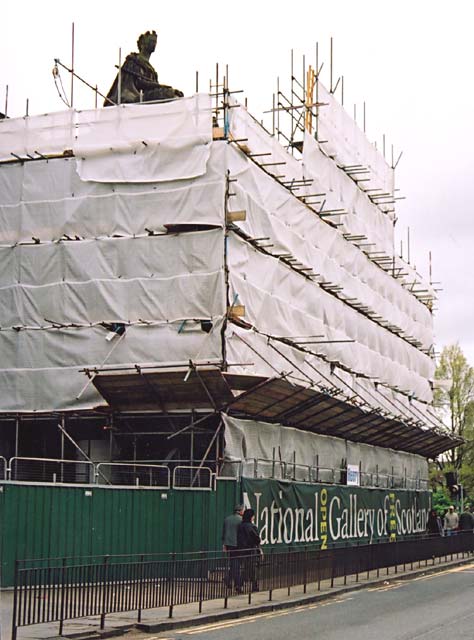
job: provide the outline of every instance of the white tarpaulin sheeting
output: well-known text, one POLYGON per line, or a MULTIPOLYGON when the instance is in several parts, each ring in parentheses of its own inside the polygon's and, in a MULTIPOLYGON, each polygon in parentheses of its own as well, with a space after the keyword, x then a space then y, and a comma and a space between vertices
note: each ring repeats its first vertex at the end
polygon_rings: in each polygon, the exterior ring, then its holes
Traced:
POLYGON ((123 337, 116 337, 111 343, 105 339, 108 332, 103 326, 31 330, 0 330, 0 351, 2 355, 0 375, 0 411, 16 412, 49 411, 79 409, 88 409, 106 403, 91 383, 86 387, 88 379, 80 369, 106 366, 129 367, 162 364, 174 365, 189 362, 222 362, 222 346, 220 332, 223 318, 216 318, 211 333, 201 331, 200 323, 188 322, 184 331, 182 323, 149 325, 143 324, 128 326, 123 337))
POLYGON ((101 236, 133 236, 146 234, 150 231, 164 231, 167 224, 191 224, 224 225, 225 178, 222 169, 222 150, 214 146, 206 175, 199 178, 174 183, 106 185, 81 181, 77 175, 75 159, 57 159, 46 162, 34 162, 1 167, 0 174, 0 245, 11 245, 21 242, 32 242, 33 236, 42 242, 57 241, 64 236, 86 238, 95 238, 101 236))
POLYGON ((44 326, 49 319, 58 324, 71 324, 86 325, 100 322, 173 321, 186 318, 211 318, 225 313, 223 250, 223 230, 217 229, 212 231, 189 233, 178 236, 167 235, 67 242, 0 248, 0 267, 2 271, 0 292, 3 302, 1 326, 44 326))
POLYGON ((315 192, 324 191, 324 210, 345 210, 343 215, 330 217, 339 224, 341 231, 353 235, 362 235, 367 238, 366 242, 372 242, 372 251, 381 251, 390 256, 393 255, 394 232, 393 219, 390 215, 381 211, 355 183, 352 179, 337 167, 336 163, 322 152, 319 143, 306 131, 304 140, 303 153, 303 168, 305 177, 314 179, 313 188, 315 192))
POLYGON ((199 94, 191 98, 184 98, 161 104, 123 105, 77 113, 76 135, 73 150, 78 159, 78 171, 82 180, 104 182, 158 182, 195 177, 205 173, 212 139, 211 97, 206 94, 199 94))
POLYGON ((256 161, 266 164, 265 169, 268 173, 280 176, 289 185, 293 179, 297 181, 303 178, 313 178, 313 183, 306 187, 301 185, 295 193, 299 196, 318 193, 322 195, 317 198, 311 197, 307 198, 317 210, 326 211, 345 210, 345 215, 331 214, 330 220, 338 225, 341 232, 357 235, 365 234, 370 242, 374 243, 374 249, 393 255, 393 217, 382 212, 381 208, 372 203, 364 192, 338 167, 333 159, 322 153, 317 142, 310 135, 305 135, 305 142, 303 154, 303 163, 297 160, 285 150, 275 137, 271 137, 250 115, 245 108, 238 106, 230 111, 230 130, 235 139, 245 139, 245 145, 254 154, 267 154, 263 157, 256 156, 256 161))
POLYGON ((340 469, 343 459, 349 464, 361 465, 361 471, 368 473, 375 473, 399 476, 427 478, 428 474, 427 462, 422 456, 379 447, 347 441, 340 438, 330 437, 283 426, 279 424, 271 424, 260 421, 238 419, 223 414, 225 446, 225 459, 232 461, 254 459, 283 461, 290 464, 295 461, 296 465, 340 469))
POLYGON ((0 160, 12 160, 14 156, 60 155, 73 151, 78 158, 79 174, 83 180, 103 182, 150 182, 175 180, 195 177, 205 173, 212 140, 211 97, 207 94, 198 94, 192 97, 156 104, 130 104, 86 111, 69 111, 39 116, 0 120, 0 160))
POLYGON ((246 220, 236 224, 252 238, 269 238, 261 244, 270 246, 267 250, 273 254, 290 254, 306 268, 319 275, 316 280, 326 281, 340 288, 336 295, 343 299, 350 299, 362 305, 385 321, 399 328, 402 333, 419 341, 425 349, 429 349, 433 343, 431 314, 428 309, 394 279, 371 261, 355 246, 344 239, 340 232, 324 222, 269 176, 263 175, 256 165, 244 162, 234 153, 228 160, 232 176, 236 181, 233 185, 233 207, 247 211, 246 220))
POLYGON ((245 320, 259 331, 268 335, 292 338, 306 336, 321 336, 328 344, 307 345, 308 347, 349 369, 410 393, 423 400, 430 400, 431 390, 428 381, 434 374, 434 363, 428 356, 382 327, 370 321, 337 298, 320 288, 318 284, 302 277, 284 264, 270 256, 266 256, 232 233, 229 237, 228 251, 229 276, 231 299, 236 299, 245 306, 245 320))
MULTIPOLYGON (((376 391, 372 380, 358 379, 356 374, 373 377, 389 386, 383 391, 409 413, 408 399, 395 388, 426 402, 431 399, 432 361, 420 351, 343 302, 343 296, 357 300, 427 347, 431 344, 431 318, 427 309, 399 284, 285 189, 226 141, 210 143, 212 119, 207 98, 197 97, 159 105, 130 105, 79 114, 72 111, 54 116, 0 123, 0 160, 9 141, 16 140, 18 155, 27 154, 45 134, 50 154, 72 148, 87 160, 78 167, 78 158, 60 158, 0 166, 0 334, 2 411, 40 411, 92 407, 101 401, 92 387, 76 399, 85 381, 80 369, 106 365, 186 363, 190 360, 223 360, 221 330, 229 300, 245 305, 244 320, 257 329, 249 332, 227 323, 226 354, 234 372, 274 375, 298 366, 306 382, 342 389, 347 396, 364 384, 377 400, 364 395, 367 404, 381 409, 386 401, 376 391), (289 253, 341 289, 333 296, 271 255, 267 257, 231 232, 225 245, 225 210, 246 210, 247 219, 238 225, 250 236, 269 237, 276 253, 289 253), (354 342, 315 345, 316 356, 285 345, 286 361, 257 331, 274 336, 324 335, 324 339, 354 342), (120 343, 107 343, 102 323, 123 322, 128 328, 120 343), (166 225, 212 225, 211 230, 165 235, 166 225), (331 361, 353 371, 338 370, 339 379, 331 384, 331 361), (209 335, 202 330, 199 319, 210 319, 214 327, 209 335), (236 181, 226 202, 226 172, 236 181), (254 351, 240 341, 239 335, 249 341, 254 351)), ((230 111, 234 134, 247 138, 251 151, 271 151, 270 161, 286 162, 284 167, 269 166, 268 171, 302 177, 302 164, 293 158, 240 107, 230 111)))
POLYGON ((318 109, 317 127, 318 131, 318 139, 324 142, 325 152, 336 160, 340 166, 352 166, 359 165, 370 170, 366 176, 370 180, 366 183, 367 188, 376 188, 385 193, 393 194, 394 184, 394 171, 387 163, 383 156, 369 140, 354 120, 330 92, 318 80, 318 102, 323 103, 318 109))
POLYGON ((127 144, 138 135, 152 146, 162 149, 166 171, 155 162, 153 170, 160 182, 146 183, 137 172, 136 158, 125 161, 131 171, 126 184, 84 181, 78 173, 77 158, 56 158, 1 166, 0 172, 0 293, 3 303, 0 311, 1 411, 46 411, 89 408, 105 403, 91 384, 81 393, 87 379, 80 368, 167 364, 174 365, 190 361, 219 363, 222 359, 221 329, 226 308, 224 269, 224 218, 225 172, 221 164, 225 147, 214 146, 211 153, 212 123, 208 97, 198 97, 163 105, 136 105, 79 114, 72 111, 57 116, 8 122, 8 128, 1 128, 0 144, 8 144, 10 129, 19 156, 37 147, 41 153, 59 154, 72 147, 79 120, 81 127, 82 152, 101 163, 114 166, 113 153, 105 154, 108 136, 115 130, 113 140, 125 158, 127 144), (211 230, 165 235, 167 225, 211 225, 211 230), (121 322, 127 326, 125 335, 110 342, 105 339, 108 331, 101 323, 121 322), (211 320, 213 328, 209 334, 202 329, 200 319, 211 320), (43 131, 49 146, 41 146, 43 131))
POLYGON ((39 158, 39 154, 46 155, 61 155, 66 151, 72 151, 75 132, 75 124, 77 112, 73 110, 35 116, 26 116, 22 118, 7 118, 0 121, 0 161, 14 160, 14 154, 24 158, 28 156, 39 158))
POLYGON ((355 400, 357 404, 400 420, 412 420, 431 425, 438 424, 438 420, 431 417, 429 411, 431 398, 424 402, 411 399, 406 395, 398 393, 395 389, 377 384, 374 381, 333 366, 313 352, 314 346, 309 345, 306 351, 287 344, 279 340, 260 334, 254 330, 248 330, 230 324, 226 332, 226 349, 227 359, 233 373, 278 377, 284 375, 289 379, 300 385, 321 388, 342 400, 349 403, 355 400))

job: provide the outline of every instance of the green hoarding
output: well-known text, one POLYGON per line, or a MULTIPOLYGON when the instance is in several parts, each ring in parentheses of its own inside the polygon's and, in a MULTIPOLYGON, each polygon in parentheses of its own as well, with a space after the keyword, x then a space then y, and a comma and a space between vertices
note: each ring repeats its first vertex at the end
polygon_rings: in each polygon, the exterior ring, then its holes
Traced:
POLYGON ((218 480, 215 491, 184 489, 180 490, 124 489, 93 486, 31 485, 24 483, 0 483, 0 564, 1 586, 6 587, 13 585, 15 560, 58 557, 76 557, 124 554, 145 554, 210 550, 221 549, 222 520, 231 512, 240 495, 240 483, 234 480, 218 480))
POLYGON ((242 489, 244 502, 255 510, 255 523, 259 530, 263 545, 319 544, 322 549, 334 544, 372 543, 390 540, 425 532, 432 494, 427 491, 373 489, 351 486, 292 483, 266 479, 254 479, 242 478, 242 489))

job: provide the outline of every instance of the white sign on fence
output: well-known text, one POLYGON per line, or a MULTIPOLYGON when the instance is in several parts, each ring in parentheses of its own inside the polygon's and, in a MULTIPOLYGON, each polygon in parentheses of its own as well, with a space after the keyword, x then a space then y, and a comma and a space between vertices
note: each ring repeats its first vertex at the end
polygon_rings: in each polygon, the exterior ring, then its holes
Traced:
POLYGON ((360 486, 360 476, 359 465, 347 464, 347 485, 351 485, 360 486))

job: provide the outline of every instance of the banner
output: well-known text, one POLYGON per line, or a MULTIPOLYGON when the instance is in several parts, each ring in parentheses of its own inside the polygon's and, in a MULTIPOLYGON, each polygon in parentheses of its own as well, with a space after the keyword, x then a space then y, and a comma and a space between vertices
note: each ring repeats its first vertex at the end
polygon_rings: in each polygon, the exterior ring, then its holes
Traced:
POLYGON ((348 544, 386 542, 425 531, 431 502, 431 492, 423 491, 364 488, 354 486, 292 483, 274 480, 241 478, 244 504, 255 510, 255 523, 260 533, 262 545, 315 544, 324 549, 333 544, 348 544))

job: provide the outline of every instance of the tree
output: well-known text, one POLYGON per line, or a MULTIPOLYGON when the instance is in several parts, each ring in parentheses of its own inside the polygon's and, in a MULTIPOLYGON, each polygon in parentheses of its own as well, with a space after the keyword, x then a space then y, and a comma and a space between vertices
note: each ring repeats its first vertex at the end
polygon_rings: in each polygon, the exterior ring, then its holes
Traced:
POLYGON ((470 490, 474 489, 474 368, 469 365, 461 349, 457 343, 443 348, 435 374, 435 378, 439 381, 435 391, 435 402, 442 419, 449 424, 449 428, 452 434, 464 438, 467 443, 447 452, 441 466, 446 470, 452 470, 460 474, 460 481, 469 480, 465 485, 472 485, 470 490))
POLYGON ((432 494, 432 508, 436 511, 437 515, 442 516, 447 512, 449 507, 453 502, 447 491, 444 487, 438 487, 432 494))

